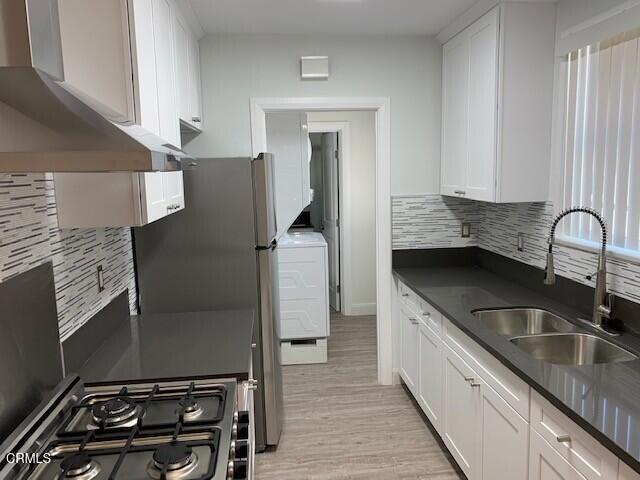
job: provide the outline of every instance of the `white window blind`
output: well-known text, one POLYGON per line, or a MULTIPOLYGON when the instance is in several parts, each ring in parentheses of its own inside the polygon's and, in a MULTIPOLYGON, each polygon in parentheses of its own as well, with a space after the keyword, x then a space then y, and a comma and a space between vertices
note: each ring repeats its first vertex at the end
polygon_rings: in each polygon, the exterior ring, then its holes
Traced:
MULTIPOLYGON (((635 255, 640 253, 640 50, 639 46, 640 28, 603 42, 590 45, 570 53, 567 58, 566 111, 564 139, 564 157, 562 203, 564 208, 576 205, 588 206, 602 213, 607 221, 610 245, 635 255)), ((566 218, 561 225, 563 237, 583 241, 599 242, 600 236, 599 226, 586 215, 574 215, 566 218)))

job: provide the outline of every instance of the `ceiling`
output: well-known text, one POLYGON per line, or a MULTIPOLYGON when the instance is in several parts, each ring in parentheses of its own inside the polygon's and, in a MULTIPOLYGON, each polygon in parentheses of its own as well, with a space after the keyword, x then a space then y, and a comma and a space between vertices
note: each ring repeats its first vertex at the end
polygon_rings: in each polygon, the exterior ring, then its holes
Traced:
POLYGON ((189 3, 197 20, 205 34, 222 33, 259 34, 421 34, 435 35, 455 18, 474 4, 477 0, 181 0, 189 3))

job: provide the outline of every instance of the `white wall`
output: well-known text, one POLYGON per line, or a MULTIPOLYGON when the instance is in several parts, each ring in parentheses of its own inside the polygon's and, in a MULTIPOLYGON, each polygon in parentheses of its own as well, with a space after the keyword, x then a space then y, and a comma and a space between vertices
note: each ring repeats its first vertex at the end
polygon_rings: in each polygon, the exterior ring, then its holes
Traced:
POLYGON ((205 156, 241 156, 250 154, 250 130, 249 97, 282 97, 300 96, 313 97, 381 96, 391 98, 391 182, 393 194, 437 192, 439 175, 441 80, 441 45, 433 38, 420 36, 345 36, 214 35, 203 38, 200 45, 202 68, 203 112, 203 133, 186 147, 191 154, 205 156), (299 77, 299 59, 301 55, 329 55, 331 72, 329 81, 301 81, 299 77))
POLYGON ((560 0, 557 6, 557 32, 561 33, 572 27, 589 20, 611 9, 619 6, 628 2, 628 0, 560 0))
POLYGON ((376 142, 375 133, 375 112, 310 112, 308 116, 309 122, 348 122, 350 126, 350 169, 348 173, 351 180, 349 187, 351 204, 351 239, 349 248, 351 267, 351 283, 350 288, 352 300, 351 310, 356 314, 375 314, 376 296, 376 272, 375 241, 376 236, 375 223, 375 188, 376 184, 375 157, 376 142))

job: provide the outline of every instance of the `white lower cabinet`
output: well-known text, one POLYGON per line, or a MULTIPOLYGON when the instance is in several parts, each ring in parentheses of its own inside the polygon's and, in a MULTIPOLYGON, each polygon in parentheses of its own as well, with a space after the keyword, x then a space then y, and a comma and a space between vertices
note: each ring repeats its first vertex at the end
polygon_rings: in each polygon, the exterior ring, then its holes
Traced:
POLYGON ((532 428, 530 438, 529 480, 586 480, 586 477, 583 476, 574 468, 536 432, 532 428))
POLYGON ((401 350, 400 373, 410 391, 416 396, 418 392, 417 388, 418 382, 418 350, 419 346, 418 341, 418 328, 419 322, 415 314, 405 307, 400 307, 401 336, 401 350))
POLYGON ((445 318, 403 283, 399 281, 396 295, 400 346, 400 375, 468 480, 640 480, 640 475, 538 393, 493 356, 445 318))
POLYGON ((441 338, 426 324, 421 322, 419 326, 419 344, 418 353, 419 357, 418 368, 419 366, 418 402, 436 431, 441 434, 442 430, 442 354, 443 349, 441 338))
POLYGON ((640 480, 640 474, 639 474, 633 470, 627 465, 621 461, 620 462, 618 480, 640 480))
POLYGON ((482 422, 481 461, 481 474, 479 478, 489 480, 526 480, 528 473, 529 441, 529 424, 499 395, 489 386, 482 382, 481 388, 481 396, 480 417, 482 422))
POLYGON ((473 480, 479 478, 480 471, 479 467, 481 435, 479 418, 480 408, 480 389, 481 383, 476 380, 477 375, 452 349, 445 345, 444 350, 443 399, 444 410, 442 432, 442 439, 468 479, 473 480))

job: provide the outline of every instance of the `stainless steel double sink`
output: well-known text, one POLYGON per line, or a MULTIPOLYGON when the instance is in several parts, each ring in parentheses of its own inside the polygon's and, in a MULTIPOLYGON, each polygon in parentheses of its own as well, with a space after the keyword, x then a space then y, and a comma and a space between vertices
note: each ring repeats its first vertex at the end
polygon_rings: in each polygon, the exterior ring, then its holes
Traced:
POLYGON ((501 309, 484 309, 471 311, 479 320, 489 328, 498 334, 509 338, 509 341, 534 358, 551 364, 574 365, 584 365, 623 362, 638 359, 638 356, 611 342, 580 328, 567 320, 544 309, 532 308, 505 308, 501 309))

